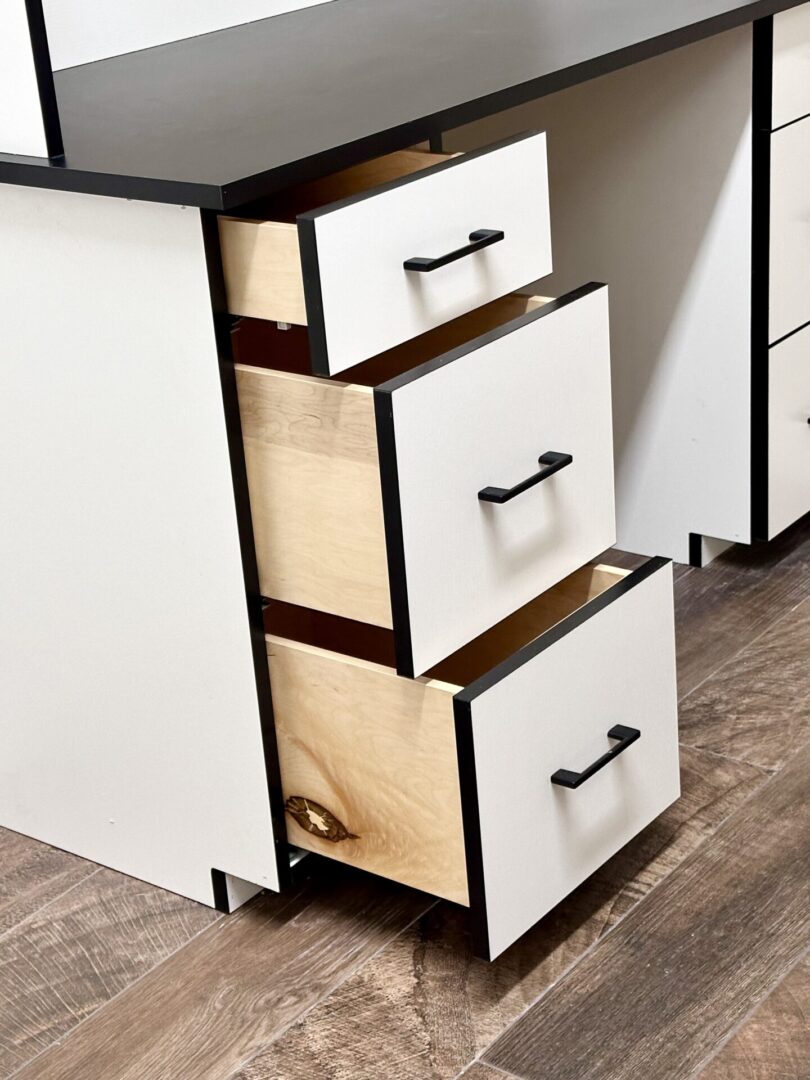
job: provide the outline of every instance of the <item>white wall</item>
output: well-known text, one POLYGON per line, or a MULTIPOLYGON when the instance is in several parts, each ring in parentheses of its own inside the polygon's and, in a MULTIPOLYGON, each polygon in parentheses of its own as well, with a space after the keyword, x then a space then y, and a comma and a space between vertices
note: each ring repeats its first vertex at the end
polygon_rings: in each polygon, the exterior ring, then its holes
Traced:
POLYGON ((269 17, 287 11, 313 6, 327 0, 168 0, 100 0, 43 0, 53 65, 56 70, 81 64, 269 17))

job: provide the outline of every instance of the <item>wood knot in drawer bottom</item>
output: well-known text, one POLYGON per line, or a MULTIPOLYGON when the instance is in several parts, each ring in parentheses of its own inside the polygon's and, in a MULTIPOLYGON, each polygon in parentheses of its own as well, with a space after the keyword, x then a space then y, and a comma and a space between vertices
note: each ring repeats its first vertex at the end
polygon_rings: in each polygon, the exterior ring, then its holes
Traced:
POLYGON ((302 829, 309 833, 334 843, 341 842, 347 840, 360 839, 357 835, 349 832, 343 823, 330 811, 317 802, 302 796, 291 796, 286 800, 285 809, 293 818, 302 829))

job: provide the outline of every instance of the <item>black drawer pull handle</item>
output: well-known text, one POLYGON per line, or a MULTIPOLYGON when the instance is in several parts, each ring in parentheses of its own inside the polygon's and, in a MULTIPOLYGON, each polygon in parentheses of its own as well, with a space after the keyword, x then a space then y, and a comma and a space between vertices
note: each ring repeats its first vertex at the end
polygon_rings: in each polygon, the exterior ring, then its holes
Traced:
POLYGON ((496 487, 486 487, 478 492, 478 500, 500 504, 506 502, 543 481, 555 473, 573 463, 573 457, 569 454, 549 451, 540 456, 539 463, 543 468, 536 474, 508 489, 496 487))
POLYGON ((609 730, 607 734, 610 739, 618 741, 610 750, 580 773, 564 769, 557 770, 551 777, 551 783, 568 788, 574 789, 580 786, 622 753, 633 743, 639 739, 641 734, 640 730, 622 725, 616 725, 609 730))
POLYGON ((415 257, 406 260, 403 265, 405 270, 420 272, 430 272, 478 251, 504 239, 505 235, 503 231, 482 229, 469 234, 470 244, 437 258, 415 257))

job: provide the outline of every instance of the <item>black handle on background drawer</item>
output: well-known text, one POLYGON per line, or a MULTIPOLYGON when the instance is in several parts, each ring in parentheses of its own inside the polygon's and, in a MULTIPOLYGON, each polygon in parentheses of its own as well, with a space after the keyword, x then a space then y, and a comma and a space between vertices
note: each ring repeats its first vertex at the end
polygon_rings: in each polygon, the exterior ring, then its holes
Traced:
POLYGON ((573 789, 581 785, 627 749, 632 744, 640 738, 641 732, 637 729, 620 725, 616 725, 607 732, 608 738, 618 741, 610 750, 581 772, 576 772, 564 769, 557 770, 551 777, 551 783, 573 789))
POLYGON ((537 473, 509 489, 496 487, 486 487, 478 492, 478 500, 500 504, 506 502, 525 491, 531 488, 572 463, 574 458, 569 454, 549 451, 540 456, 539 463, 543 468, 537 473))
POLYGON ((406 260, 403 265, 405 270, 420 272, 430 272, 474 253, 504 239, 505 235, 503 231, 495 230, 480 229, 469 234, 470 244, 437 258, 415 257, 406 260))

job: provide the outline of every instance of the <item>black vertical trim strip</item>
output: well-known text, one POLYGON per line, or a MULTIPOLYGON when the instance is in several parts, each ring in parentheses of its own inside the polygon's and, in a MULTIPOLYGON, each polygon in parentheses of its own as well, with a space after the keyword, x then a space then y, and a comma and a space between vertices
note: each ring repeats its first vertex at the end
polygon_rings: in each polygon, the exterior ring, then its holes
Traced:
POLYGON ((297 221, 298 237, 303 279, 312 372, 317 375, 330 376, 329 361, 323 307, 323 300, 317 246, 316 228, 314 218, 299 217, 297 221))
POLYGON ((51 160, 64 156, 64 149, 45 19, 41 0, 25 0, 34 62, 48 156, 51 160))
POLYGON ((462 818, 467 872, 470 921, 473 948, 476 955, 487 961, 491 960, 481 833, 481 828, 471 703, 462 701, 456 697, 453 702, 458 765, 462 808, 462 818))
POLYGON ((216 212, 204 210, 200 212, 210 287, 226 428, 244 580, 253 661, 270 806, 280 887, 284 888, 290 884, 290 869, 282 790, 263 622, 263 612, 249 494, 236 380, 230 337, 231 318, 228 312, 219 238, 218 219, 216 212))
POLYGON ((374 400, 388 569, 397 673, 407 677, 414 678, 414 669, 401 507, 392 395, 375 387, 374 400))
POLYGON ((214 904, 215 909, 223 914, 230 914, 230 904, 229 900, 225 873, 212 867, 211 873, 213 890, 214 904))
POLYGON ((703 564, 703 557, 702 544, 703 538, 701 534, 689 532, 689 543, 688 554, 690 566, 696 568, 702 568, 703 564))
POLYGON ((753 23, 753 68, 752 201, 751 385, 751 539, 767 540, 769 531, 769 489, 768 478, 769 456, 769 333, 770 259, 771 140, 773 60, 773 16, 753 23))

